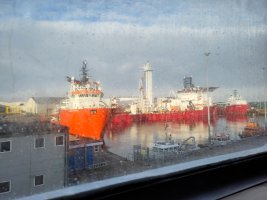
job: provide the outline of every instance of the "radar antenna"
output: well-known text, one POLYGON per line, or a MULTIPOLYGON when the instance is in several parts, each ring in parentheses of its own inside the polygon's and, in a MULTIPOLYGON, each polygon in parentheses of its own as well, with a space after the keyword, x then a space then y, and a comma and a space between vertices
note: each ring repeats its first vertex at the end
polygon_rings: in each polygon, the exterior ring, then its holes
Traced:
POLYGON ((89 79, 87 67, 87 62, 85 61, 87 60, 83 61, 83 64, 81 70, 81 75, 80 73, 81 78, 81 82, 87 82, 89 79))

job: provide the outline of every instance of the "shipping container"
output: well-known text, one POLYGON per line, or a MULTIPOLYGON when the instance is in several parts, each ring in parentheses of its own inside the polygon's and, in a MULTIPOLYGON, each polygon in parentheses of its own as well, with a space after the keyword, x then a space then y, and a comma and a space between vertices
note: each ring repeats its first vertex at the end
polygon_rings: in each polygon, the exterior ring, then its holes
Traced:
POLYGON ((69 171, 76 171, 81 170, 85 168, 85 151, 84 147, 79 147, 75 148, 69 149, 68 156, 68 167, 69 171))
POLYGON ((86 147, 87 152, 86 153, 86 159, 87 157, 86 162, 86 167, 89 168, 93 168, 93 163, 94 165, 93 161, 94 155, 93 150, 93 146, 90 146, 86 147))

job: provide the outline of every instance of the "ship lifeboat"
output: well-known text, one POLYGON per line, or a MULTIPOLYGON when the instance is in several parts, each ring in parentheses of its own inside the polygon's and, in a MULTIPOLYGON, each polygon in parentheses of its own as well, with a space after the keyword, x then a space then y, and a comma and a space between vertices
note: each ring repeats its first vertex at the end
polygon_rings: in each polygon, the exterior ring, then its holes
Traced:
POLYGON ((255 136, 263 135, 265 132, 264 128, 260 126, 257 122, 251 121, 250 122, 249 121, 242 132, 242 134, 240 136, 241 138, 255 136))

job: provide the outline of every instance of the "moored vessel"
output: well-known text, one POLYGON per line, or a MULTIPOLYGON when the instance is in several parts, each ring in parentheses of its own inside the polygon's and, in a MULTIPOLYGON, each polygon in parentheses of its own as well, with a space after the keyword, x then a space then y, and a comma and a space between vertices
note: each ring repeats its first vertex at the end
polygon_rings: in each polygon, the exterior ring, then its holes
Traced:
POLYGON ((167 131, 166 134, 165 132, 166 136, 166 137, 164 141, 155 141, 153 145, 152 146, 153 151, 159 152, 163 152, 168 151, 168 152, 179 151, 181 150, 181 145, 175 142, 172 138, 171 133, 168 137, 167 131))
POLYGON ((236 90, 234 90, 234 94, 229 97, 227 101, 227 104, 225 108, 225 114, 226 116, 233 115, 238 116, 236 115, 242 116, 246 115, 249 109, 249 106, 246 100, 245 100, 238 94, 236 90))
POLYGON ((151 97, 152 92, 147 92, 147 90, 150 91, 152 79, 150 74, 152 69, 151 65, 149 63, 144 66, 144 77, 149 77, 147 82, 146 78, 144 87, 144 78, 142 78, 139 84, 139 97, 129 105, 128 109, 120 112, 114 113, 112 120, 112 125, 123 126, 129 125, 133 122, 156 122, 177 121, 181 121, 185 122, 190 123, 198 121, 202 121, 207 122, 208 110, 212 121, 216 118, 217 112, 217 107, 213 105, 211 97, 208 96, 208 92, 212 92, 218 87, 195 87, 192 81, 192 77, 184 77, 184 88, 173 93, 172 97, 162 98, 155 98, 151 97), (153 99, 152 104, 150 99, 153 99))
POLYGON ((103 100, 103 92, 101 87, 100 82, 90 80, 88 74, 87 66, 84 60, 81 70, 80 80, 77 80, 73 77, 67 77, 67 79, 70 84, 70 89, 68 93, 68 97, 62 101, 57 110, 57 116, 54 122, 68 127, 69 129, 69 133, 73 135, 79 136, 96 140, 101 140, 103 131, 108 120, 110 113, 111 108, 111 104, 110 100, 103 100))
POLYGON ((240 136, 241 138, 254 136, 263 135, 265 132, 264 128, 257 123, 254 119, 250 119, 247 123, 243 130, 241 135, 240 136))

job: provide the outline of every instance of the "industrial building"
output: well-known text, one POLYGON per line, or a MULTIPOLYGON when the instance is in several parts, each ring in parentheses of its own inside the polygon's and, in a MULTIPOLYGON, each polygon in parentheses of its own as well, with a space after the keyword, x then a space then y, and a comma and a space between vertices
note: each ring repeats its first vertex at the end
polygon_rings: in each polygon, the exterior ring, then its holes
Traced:
POLYGON ((23 112, 24 102, 0 102, 0 114, 21 114, 23 112))
POLYGON ((0 105, 0 114, 4 114, 6 110, 6 106, 1 104, 0 105))
POLYGON ((51 115, 53 111, 56 107, 64 98, 62 97, 31 97, 25 102, 0 102, 0 114, 6 114, 4 115, 15 114, 20 114, 24 113, 29 114, 35 114, 47 116, 51 115))
POLYGON ((64 98, 62 97, 32 97, 28 99, 23 108, 23 111, 27 113, 43 115, 47 116, 51 115, 53 111, 56 107, 64 98))
POLYGON ((65 169, 66 161, 66 145, 65 141, 66 135, 65 131, 61 131, 58 129, 52 129, 49 124, 38 124, 34 122, 29 125, 13 123, 1 122, 0 125, 0 158, 1 162, 0 169, 0 199, 12 199, 31 195, 56 189, 63 188, 66 183, 66 173, 65 169))

